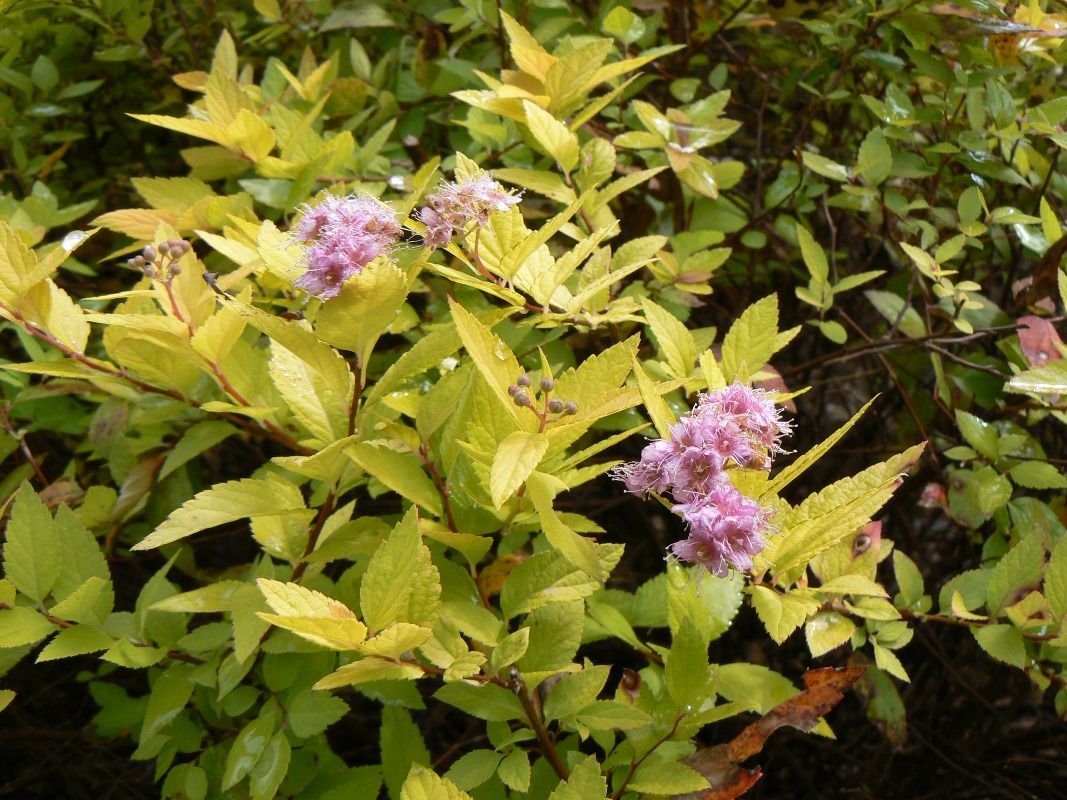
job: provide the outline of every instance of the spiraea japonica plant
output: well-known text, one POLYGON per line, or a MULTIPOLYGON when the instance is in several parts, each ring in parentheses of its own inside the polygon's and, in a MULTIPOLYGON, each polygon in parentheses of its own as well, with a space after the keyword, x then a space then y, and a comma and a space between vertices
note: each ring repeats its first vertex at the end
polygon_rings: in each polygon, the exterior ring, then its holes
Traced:
MULTIPOLYGON (((195 97, 185 117, 135 113, 136 120, 200 140, 183 151, 188 176, 134 179, 146 207, 105 212, 89 230, 37 250, 0 222, 0 310, 27 357, 4 367, 18 398, 71 397, 85 417, 85 440, 59 480, 35 492, 31 474, 11 481, 0 596, 0 673, 22 660, 83 659, 101 733, 133 739, 132 759, 153 761, 164 797, 439 798, 630 798, 646 795, 738 796, 760 776, 742 766, 782 724, 829 735, 826 715, 864 668, 811 669, 802 688, 760 663, 718 663, 714 646, 747 602, 776 644, 802 631, 813 659, 844 647, 867 653, 872 674, 909 679, 897 655, 930 605, 913 562, 896 552, 897 602, 878 577, 894 546, 873 521, 922 452, 921 443, 809 494, 793 495, 797 480, 850 431, 870 401, 816 446, 790 453, 788 411, 805 387, 787 387, 777 369, 801 327, 781 329, 775 293, 740 308, 725 333, 685 324, 733 252, 715 226, 623 230, 617 214, 627 197, 669 180, 680 198, 679 218, 740 183, 746 165, 715 150, 738 131, 726 89, 666 107, 651 102, 642 70, 677 46, 628 51, 642 19, 620 7, 603 20, 604 35, 554 36, 500 12, 501 65, 476 72, 483 88, 448 86, 464 147, 431 155, 395 131, 397 103, 356 37, 321 61, 309 50, 297 66, 272 58, 258 75, 224 33, 209 70, 175 77, 195 97), (570 499, 595 482, 611 493, 649 495, 681 518, 674 543, 657 549, 655 576, 635 583, 620 566, 631 548, 647 553, 652 533, 615 514, 601 517, 570 499), (124 287, 75 300, 56 279, 103 230, 126 237, 124 287), (327 730, 355 717, 373 758, 346 762, 327 730), (704 747, 704 728, 746 712, 762 717, 727 745, 704 747), (461 733, 455 748, 431 751, 419 725, 432 719, 461 733), (595 643, 609 640, 627 661, 597 663, 595 643), (128 693, 127 670, 142 671, 141 689, 128 693)), ((793 227, 814 280, 828 277, 825 255, 803 226, 793 227)), ((962 582, 951 607, 967 620, 972 581, 962 582)), ((816 328, 833 340, 838 330, 820 315, 816 328)))

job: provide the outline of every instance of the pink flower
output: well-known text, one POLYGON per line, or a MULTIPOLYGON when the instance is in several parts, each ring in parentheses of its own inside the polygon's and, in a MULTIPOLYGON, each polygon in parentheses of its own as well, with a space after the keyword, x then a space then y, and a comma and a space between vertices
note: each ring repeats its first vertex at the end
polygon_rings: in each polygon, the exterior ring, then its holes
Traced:
POLYGON ((753 568, 752 557, 763 551, 767 537, 774 529, 770 522, 772 511, 740 493, 723 474, 708 493, 689 502, 676 504, 672 510, 684 518, 691 529, 688 538, 669 547, 674 556, 683 561, 695 563, 717 577, 725 577, 729 566, 743 572, 753 568))
POLYGON ((490 212, 506 212, 509 207, 520 202, 520 196, 510 194, 497 182, 486 174, 460 183, 443 183, 436 192, 426 197, 428 204, 419 211, 419 219, 428 227, 423 237, 425 245, 436 248, 446 246, 457 233, 463 233, 472 221, 478 226, 488 225, 490 212))
POLYGON ((780 412, 764 392, 737 382, 726 388, 701 396, 693 410, 670 427, 670 439, 655 439, 643 449, 640 461, 617 467, 612 473, 635 495, 670 494, 675 502, 673 511, 685 519, 691 531, 688 538, 669 547, 678 559, 695 563, 715 575, 724 576, 730 566, 742 571, 752 569, 752 557, 763 550, 767 535, 772 532, 772 511, 740 493, 731 483, 726 471, 732 467, 768 469, 775 454, 782 451, 781 438, 791 432, 791 424, 780 419, 780 412))
POLYGON ((373 259, 389 252, 400 236, 401 228, 392 209, 382 202, 372 197, 351 195, 344 197, 328 195, 315 207, 305 207, 303 215, 294 228, 293 238, 304 244, 304 263, 306 270, 293 285, 324 299, 337 296, 348 279, 357 274, 373 259))

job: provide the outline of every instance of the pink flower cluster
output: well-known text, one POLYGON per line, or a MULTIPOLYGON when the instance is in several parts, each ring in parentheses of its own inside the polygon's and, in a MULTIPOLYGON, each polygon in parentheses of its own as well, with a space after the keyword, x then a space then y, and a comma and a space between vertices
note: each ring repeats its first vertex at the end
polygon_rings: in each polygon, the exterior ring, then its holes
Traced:
POLYGON ((520 196, 510 194, 497 182, 486 174, 460 183, 445 183, 437 191, 426 198, 429 204, 419 211, 419 219, 428 227, 423 237, 425 245, 436 248, 447 246, 455 234, 464 232, 472 220, 478 226, 487 226, 490 211, 505 212, 511 206, 520 202, 520 196))
POLYGON ((753 568, 752 557, 763 550, 767 535, 773 531, 771 521, 772 511, 740 493, 731 483, 726 471, 731 468, 769 469, 774 454, 781 452, 780 439, 791 432, 791 425, 780 418, 780 413, 764 392, 736 382, 727 388, 701 396, 693 411, 670 427, 670 440, 658 439, 645 446, 640 461, 620 466, 613 473, 633 494, 670 494, 676 502, 672 509, 689 524, 689 538, 669 547, 678 559, 697 564, 718 577, 724 577, 731 566, 742 572, 753 568))
POLYGON ((384 203, 372 197, 351 195, 343 197, 329 195, 314 207, 305 207, 303 215, 293 230, 293 238, 305 246, 304 263, 307 270, 293 283, 297 287, 324 299, 337 296, 345 282, 360 271, 377 256, 387 254, 399 239, 402 230, 394 211, 384 203))

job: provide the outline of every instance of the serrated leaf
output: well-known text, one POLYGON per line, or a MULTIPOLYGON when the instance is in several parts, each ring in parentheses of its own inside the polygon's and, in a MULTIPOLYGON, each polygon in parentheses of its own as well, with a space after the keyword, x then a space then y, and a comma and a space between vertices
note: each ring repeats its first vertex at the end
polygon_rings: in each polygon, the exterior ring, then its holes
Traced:
POLYGON ((650 724, 654 721, 650 715, 634 706, 628 705, 612 700, 596 700, 582 709, 575 719, 581 725, 598 730, 631 730, 650 724))
POLYGON ((335 391, 328 378, 320 374, 305 361, 285 347, 275 344, 271 349, 269 373, 275 387, 294 415, 319 441, 328 444, 346 436, 348 432, 348 397, 335 391))
MULTIPOLYGON (((648 375, 634 355, 632 364, 634 374, 636 378, 642 401, 660 437, 664 439, 669 439, 671 426, 677 421, 677 417, 662 396, 661 387, 667 390, 668 386, 661 384, 657 386, 648 375)), ((670 385, 669 388, 677 388, 670 385)))
POLYGON ((539 464, 549 446, 549 439, 544 433, 534 432, 516 431, 505 437, 499 444, 495 453, 490 471, 490 492, 494 505, 498 510, 527 480, 539 464))
POLYGON ((14 699, 17 696, 15 692, 11 690, 4 689, 0 691, 0 712, 2 712, 14 699))
POLYGON ((303 738, 314 736, 324 731, 347 714, 349 709, 345 701, 336 696, 308 690, 296 695, 289 703, 286 709, 286 720, 294 735, 303 738))
POLYGON ((109 649, 115 642, 114 638, 101 630, 89 625, 76 625, 62 630, 41 650, 36 663, 99 652, 109 649))
POLYGON ((516 792, 527 792, 530 786, 531 768, 528 754, 522 749, 516 748, 509 753, 500 764, 498 768, 498 775, 505 786, 516 792))
POLYGON ((1016 592, 1026 587, 1034 587, 1039 585, 1045 568, 1043 538, 1041 530, 1034 530, 1008 551, 994 567, 990 575, 987 590, 987 606, 990 614, 996 616, 1004 607, 1017 601, 1016 592))
POLYGON ((137 550, 153 549, 179 540, 202 530, 249 517, 285 515, 307 511, 299 486, 277 478, 257 479, 248 478, 216 485, 199 493, 172 513, 149 535, 130 549, 137 550))
POLYGON ((653 753, 649 758, 645 759, 634 773, 627 788, 634 791, 660 795, 678 795, 706 790, 709 786, 708 780, 690 767, 659 753, 653 753))
MULTIPOLYGON (((501 609, 508 619, 552 603, 581 599, 594 592, 603 584, 572 564, 560 552, 552 550, 534 554, 521 563, 510 573, 501 593, 501 609)), ((621 546, 614 544, 595 544, 600 567, 606 575, 613 568, 622 554, 621 546)))
POLYGON ((0 302, 14 306, 26 291, 48 276, 51 270, 45 265, 39 263, 35 253, 29 249, 15 230, 11 228, 6 220, 0 220, 0 302))
POLYGON ((695 567, 685 567, 675 561, 667 565, 667 607, 668 623, 672 633, 678 630, 687 618, 699 628, 705 641, 709 643, 719 638, 729 629, 741 606, 743 599, 744 580, 740 574, 733 570, 724 578, 708 575, 701 576, 695 567))
POLYGON ((522 627, 504 638, 492 651, 490 662, 494 671, 501 674, 505 668, 519 660, 526 652, 529 646, 530 638, 530 627, 522 627))
POLYGON ((812 597, 795 591, 786 594, 782 594, 762 585, 753 585, 749 590, 754 608, 768 633, 775 642, 780 644, 820 608, 820 603, 812 597))
POLYGON ((775 340, 778 334, 778 301, 776 295, 770 295, 749 306, 733 324, 724 339, 722 349, 722 369, 728 381, 735 380, 743 363, 749 374, 753 374, 765 365, 774 352, 775 340))
POLYGON ((564 172, 570 173, 578 163, 579 153, 579 144, 577 136, 563 123, 534 103, 524 99, 525 121, 534 139, 546 153, 554 159, 564 172))
POLYGON ((506 278, 511 279, 518 271, 526 260, 533 256, 538 249, 547 244, 548 240, 557 232, 580 210, 591 195, 591 191, 586 191, 562 211, 547 221, 538 229, 528 234, 517 244, 508 250, 500 260, 499 269, 501 275, 506 278))
POLYGON ((893 163, 893 155, 881 128, 874 128, 867 135, 859 148, 857 162, 854 173, 862 176, 870 186, 877 186, 884 182, 891 174, 893 163))
POLYGON ((229 789, 252 771, 267 745, 273 732, 274 720, 271 715, 265 715, 246 724, 237 735, 227 755, 221 782, 224 791, 229 789))
POLYGON ((1002 624, 972 627, 971 630, 982 649, 994 658, 1021 669, 1027 666, 1028 662, 1024 640, 1020 631, 1012 625, 1002 624))
POLYGON ((444 777, 450 780, 461 790, 473 789, 485 783, 494 775, 503 755, 492 750, 480 749, 466 753, 454 762, 444 777))
POLYGON ((431 769, 415 764, 401 787, 400 800, 473 800, 468 794, 462 791, 453 783, 447 779, 437 776, 431 769))
POLYGON ((60 575, 60 540, 50 513, 27 482, 16 493, 7 530, 3 556, 4 574, 23 594, 39 603, 49 594, 60 575))
POLYGON ((432 632, 430 628, 404 622, 398 622, 379 632, 376 636, 363 642, 359 649, 366 654, 393 659, 399 659, 402 655, 413 651, 430 639, 432 632))
POLYGON ((711 675, 708 659, 708 644, 703 634, 694 622, 687 617, 674 630, 671 647, 664 661, 665 667, 665 682, 671 698, 679 709, 683 711, 699 708, 709 695, 711 675))
POLYGON ((366 385, 366 368, 378 339, 393 323, 407 296, 408 287, 405 275, 397 265, 384 257, 371 262, 357 275, 345 283, 338 296, 323 304, 315 320, 315 331, 322 340, 333 346, 356 353, 361 370, 362 385, 366 385))
POLYGON ((825 253, 822 248, 799 222, 796 227, 796 232, 803 260, 816 284, 827 284, 829 276, 829 266, 825 253))
POLYGON ((18 606, 10 609, 0 609, 0 648, 13 648, 37 643, 59 628, 37 611, 28 607, 18 606))
POLYGON ((956 414, 957 425, 965 440, 978 452, 990 460, 995 460, 999 454, 998 435, 996 429, 976 416, 965 411, 957 409, 956 414))
POLYGON ((345 665, 317 681, 312 688, 318 690, 355 686, 371 682, 390 680, 416 680, 424 675, 423 669, 414 664, 402 663, 373 656, 367 656, 359 660, 345 665))
POLYGON ((475 363, 479 371, 512 418, 521 425, 519 409, 514 403, 506 388, 515 381, 522 370, 510 348, 485 325, 459 304, 449 298, 452 317, 465 348, 475 363))
POLYGON ((78 623, 103 622, 113 603, 113 591, 108 581, 98 576, 91 576, 83 584, 50 609, 50 614, 60 619, 78 623), (106 592, 108 596, 105 606, 100 613, 95 613, 98 601, 106 592))
POLYGON ((696 365, 698 356, 696 344, 691 333, 677 317, 647 298, 642 298, 642 306, 646 319, 659 346, 659 351, 673 377, 681 379, 687 378, 693 371, 696 365))
POLYGON ((819 611, 805 623, 805 637, 813 659, 819 657, 849 640, 856 627, 855 623, 835 611, 819 611))
POLYGON ((563 677, 552 689, 543 703, 543 713, 547 720, 562 719, 576 715, 596 699, 602 690, 609 676, 610 668, 606 666, 588 666, 580 671, 563 677))
POLYGON ((595 756, 590 755, 583 758, 572 770, 566 781, 559 784, 549 797, 549 800, 604 800, 607 796, 607 782, 601 771, 601 765, 595 756))
POLYGON ((434 697, 480 719, 488 721, 505 721, 522 719, 525 712, 515 693, 495 684, 486 684, 479 686, 473 686, 468 683, 455 682, 447 684, 438 689, 434 697))
POLYGON ((410 622, 420 625, 430 625, 436 616, 441 590, 440 580, 437 568, 431 563, 430 554, 420 537, 416 512, 413 507, 379 547, 370 561, 360 587, 360 601, 364 620, 371 632, 375 633, 397 622, 410 622))
POLYGON ((1008 473, 1012 481, 1025 488, 1041 490, 1046 489, 1060 489, 1067 488, 1067 479, 1056 467, 1049 463, 1038 461, 1024 461, 1014 465, 1009 469, 1008 473))
POLYGON ((542 528, 550 543, 572 564, 576 566, 596 581, 603 582, 604 574, 601 568, 595 543, 576 532, 561 519, 552 506, 556 490, 550 477, 542 473, 534 473, 527 484, 532 501, 540 519, 542 528))
POLYGON ((369 443, 362 442, 346 446, 345 453, 365 470, 397 493, 436 516, 440 517, 444 513, 441 497, 436 486, 424 470, 418 457, 412 453, 400 453, 385 447, 378 447, 369 443))

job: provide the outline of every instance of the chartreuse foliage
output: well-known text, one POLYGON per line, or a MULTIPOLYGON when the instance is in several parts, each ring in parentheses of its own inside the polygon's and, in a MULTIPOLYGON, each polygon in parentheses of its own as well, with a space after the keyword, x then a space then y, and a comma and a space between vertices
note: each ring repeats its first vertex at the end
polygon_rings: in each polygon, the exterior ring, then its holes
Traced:
MULTIPOLYGON (((55 415, 56 399, 77 411, 59 432, 84 438, 59 481, 35 492, 30 464, 2 482, 8 511, 0 586, 0 673, 21 661, 94 656, 98 731, 135 740, 134 759, 154 761, 164 797, 371 797, 384 788, 391 798, 600 798, 742 790, 743 776, 726 768, 762 747, 736 739, 728 757, 697 748, 704 727, 747 711, 830 734, 824 715, 859 671, 832 686, 812 672, 804 690, 763 665, 715 662, 712 649, 748 600, 775 644, 802 631, 813 659, 849 647, 871 653, 878 672, 909 680, 897 654, 922 619, 965 623, 988 654, 1062 687, 1067 550, 1056 511, 1024 490, 1063 489, 1064 479, 1023 424, 957 407, 951 421, 961 440, 933 443, 954 463, 945 508, 974 528, 990 521, 983 562, 941 586, 937 612, 919 566, 883 536, 876 518, 924 450, 921 443, 816 489, 809 473, 864 416, 874 399, 777 471, 730 470, 736 488, 773 510, 777 528, 749 576, 709 577, 674 561, 633 583, 616 568, 651 532, 592 518, 568 498, 619 463, 607 451, 667 433, 700 393, 756 381, 792 401, 779 372, 800 335, 846 345, 855 322, 840 308, 860 285, 897 342, 924 346, 942 406, 964 394, 992 410, 1008 391, 1030 396, 1029 415, 1062 421, 1067 379, 1052 333, 1041 364, 1008 333, 998 363, 984 371, 945 348, 1007 319, 964 268, 979 249, 1051 251, 1062 236, 1058 215, 1044 196, 1032 216, 996 194, 1018 182, 1065 188, 1033 141, 1056 138, 1067 109, 1059 100, 1017 108, 1009 69, 961 42, 958 64, 926 51, 932 36, 913 4, 887 2, 877 34, 864 2, 804 28, 817 48, 840 57, 848 91, 815 74, 803 90, 863 121, 857 141, 827 140, 824 153, 801 141, 745 202, 749 139, 733 113, 726 69, 647 92, 657 60, 686 58, 679 43, 658 44, 658 22, 616 5, 578 36, 555 10, 466 4, 434 10, 437 22, 477 43, 479 64, 442 55, 422 41, 410 65, 391 53, 400 20, 373 3, 321 21, 322 30, 361 29, 298 58, 248 62, 224 31, 209 66, 174 78, 194 98, 185 114, 133 113, 181 143, 187 176, 133 178, 142 207, 110 209, 56 247, 22 217, 0 222, 0 314, 24 351, 1 377, 12 403, 55 415), (307 265, 289 227, 327 194, 379 196, 395 211, 409 241, 367 265, 326 302, 292 287, 307 265), (439 180, 471 181, 486 173, 525 194, 437 251, 421 246, 420 206, 439 180), (114 234, 174 257, 112 292, 77 297, 58 272, 77 249, 114 234), (766 279, 720 330, 695 326, 691 314, 729 265, 766 279), (379 760, 348 766, 334 751, 326 729, 372 702, 381 703, 379 760), (479 720, 484 734, 456 753, 431 752, 412 713, 430 704, 479 720), (448 99, 453 149, 422 153, 420 124, 399 117, 398 95, 408 103, 448 99), (835 250, 845 212, 865 231, 889 230, 885 255, 852 272, 835 250), (908 67, 913 87, 857 88, 845 66, 876 35, 886 55, 869 50, 864 75, 908 67), (656 223, 624 230, 628 203, 666 186, 676 207, 656 223), (645 666, 620 674, 582 648, 605 639, 645 666), (116 665, 146 676, 135 698, 113 680, 116 665), (214 553, 219 533, 247 544, 245 559, 214 553), (156 565, 149 580, 136 587, 124 563, 135 558, 156 565), (514 402, 519 375, 535 387, 530 405, 514 402), (772 234, 797 255, 766 254, 772 234), (775 290, 786 273, 800 306, 775 290), (975 380, 1003 370, 995 390, 975 380)), ((275 3, 255 4, 267 26, 241 47, 285 33, 275 3)), ((784 57, 780 40, 766 52, 770 70, 784 57)), ((1033 3, 1026 24, 1048 23, 1033 3)), ((801 116, 785 97, 776 113, 801 116)), ((0 709, 19 700, 0 689, 0 709)))

